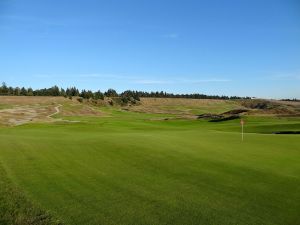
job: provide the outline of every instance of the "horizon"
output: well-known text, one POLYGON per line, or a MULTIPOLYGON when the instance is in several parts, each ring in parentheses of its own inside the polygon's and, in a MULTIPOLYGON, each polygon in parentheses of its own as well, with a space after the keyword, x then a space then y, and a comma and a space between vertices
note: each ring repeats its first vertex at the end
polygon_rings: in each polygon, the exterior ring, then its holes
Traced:
MULTIPOLYGON (((163 92, 168 95, 191 95, 195 94, 204 95, 207 97, 214 97, 212 96, 225 97, 233 98, 235 97, 243 99, 255 99, 284 100, 299 101, 300 99, 296 98, 261 98, 253 96, 245 96, 229 95, 219 94, 221 95, 215 94, 206 94, 199 92, 183 93, 171 92, 167 92, 163 90, 158 90, 146 91, 138 89, 129 89, 122 91, 118 91, 111 87, 112 88, 104 89, 92 89, 84 88, 80 89, 75 86, 63 87, 57 86, 59 85, 54 85, 47 87, 36 88, 21 86, 11 86, 6 83, 7 82, 2 82, 2 86, 5 85, 9 88, 21 88, 19 89, 25 88, 28 92, 28 89, 32 88, 32 91, 37 91, 45 89, 50 89, 55 87, 59 88, 60 92, 63 88, 63 91, 66 91, 67 89, 76 88, 80 93, 83 91, 91 91, 94 93, 99 91, 103 94, 107 91, 111 89, 116 91, 119 95, 126 91, 142 92, 149 93, 159 93, 163 92)), ((53 96, 51 95, 32 95, 34 96, 26 95, 9 95, 12 96, 23 96, 32 97, 37 96, 42 97, 53 96)), ((171 97, 174 98, 185 98, 183 97, 171 97)), ((56 97, 62 97, 62 95, 60 95, 56 97)), ((200 99, 198 98, 190 98, 193 99, 200 99)), ((171 98, 169 97, 164 97, 167 98, 171 98)), ((4 96, 2 95, 0 94, 0 96, 4 96)), ((157 97, 160 98, 162 97, 157 97)))
MULTIPOLYGON (((2 86, 0 86, 0 88, 1 90, 1 87, 6 86, 7 88, 11 88, 15 89, 18 88, 20 89, 25 88, 27 92, 30 88, 32 92, 46 89, 57 88, 61 91, 65 91, 68 89, 76 88, 80 93, 79 94, 83 91, 92 91, 93 93, 98 92, 104 93, 109 90, 113 90, 117 92, 117 94, 121 95, 123 92, 127 91, 141 92, 150 93, 159 93, 164 92, 165 94, 182 95, 191 95, 195 94, 204 95, 206 94, 200 93, 195 93, 197 92, 189 93, 182 93, 170 92, 166 92, 162 90, 148 91, 133 89, 123 90, 125 91, 121 92, 118 91, 113 88, 109 88, 105 90, 98 89, 94 90, 86 88, 80 89, 75 86, 65 87, 61 87, 57 85, 54 85, 50 87, 34 88, 30 87, 18 86, 11 86, 6 83, 7 82, 2 82, 2 86)), ((231 97, 248 98, 252 98, 254 97, 246 96, 234 96, 218 95, 205 95, 208 97, 216 96, 221 97, 231 97)), ((8 94, 8 96, 30 96, 28 97, 36 96, 40 96, 38 97, 45 96, 53 96, 51 95, 19 95, 11 94, 13 95, 8 94)), ((4 96, 7 94, 2 95, 0 92, 0 96, 4 96)), ((293 100, 299 100, 295 98, 294 98, 293 100)), ((63 95, 59 95, 60 98, 63 95)), ((165 97, 168 98, 170 97, 165 97)))
POLYGON ((79 89, 99 90, 103 91, 113 87, 118 93, 126 90, 159 91, 182 94, 200 93, 207 95, 245 96, 274 99, 300 98, 300 4, 297 0, 238 1, 149 1, 109 1, 79 0, 72 4, 68 1, 42 1, 30 0, 25 2, 19 0, 11 1, 5 0, 0 2, 0 81, 6 82, 8 86, 38 89, 56 86, 64 88, 75 86, 79 89))

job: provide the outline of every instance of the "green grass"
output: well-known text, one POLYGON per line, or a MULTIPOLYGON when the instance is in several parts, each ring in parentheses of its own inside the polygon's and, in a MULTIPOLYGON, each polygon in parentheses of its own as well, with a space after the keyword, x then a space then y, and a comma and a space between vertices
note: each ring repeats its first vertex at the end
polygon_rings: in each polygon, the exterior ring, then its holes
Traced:
MULTIPOLYGON (((276 224, 289 225, 300 224, 300 135, 276 135, 268 134, 271 130, 284 128, 299 129, 299 119, 283 119, 255 117, 246 118, 246 133, 244 143, 240 138, 240 129, 238 120, 215 123, 205 121, 185 120, 150 121, 155 115, 112 110, 108 108, 104 110, 111 115, 103 118, 91 117, 66 117, 69 119, 80 120, 82 123, 31 124, 8 128, 0 128, 0 159, 1 173, 0 182, 19 191, 13 191, 12 196, 23 196, 20 201, 18 197, 11 197, 0 190, 1 199, 0 206, 2 212, 7 213, 12 209, 5 204, 13 199, 12 203, 18 211, 22 211, 23 203, 42 209, 51 215, 52 220, 46 221, 51 224, 58 220, 66 224, 209 224, 276 224)), ((37 218, 34 213, 28 218, 37 218)), ((14 224, 7 219, 6 224, 14 224)))
POLYGON ((13 107, 12 106, 7 104, 4 104, 0 103, 0 110, 4 109, 8 109, 13 107))
POLYGON ((14 186, 8 178, 5 172, 1 166, 0 171, 0 188, 1 186, 0 193, 0 224, 30 225, 33 224, 39 225, 56 224, 60 224, 59 220, 56 220, 47 212, 41 209, 40 209, 39 205, 29 201, 23 193, 14 186))

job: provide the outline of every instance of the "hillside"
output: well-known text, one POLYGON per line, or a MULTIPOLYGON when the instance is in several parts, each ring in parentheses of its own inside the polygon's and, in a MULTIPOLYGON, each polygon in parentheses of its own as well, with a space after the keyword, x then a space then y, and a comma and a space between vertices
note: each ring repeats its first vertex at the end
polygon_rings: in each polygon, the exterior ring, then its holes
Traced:
MULTIPOLYGON (((225 114, 231 115, 236 110, 245 110, 241 115, 264 116, 278 116, 283 117, 300 116, 300 102, 293 102, 257 99, 255 100, 230 100, 196 99, 172 98, 143 98, 134 104, 129 103, 125 105, 119 103, 118 98, 106 98, 103 100, 92 101, 86 100, 82 100, 76 97, 71 99, 62 97, 56 97, 0 96, 0 124, 7 125, 19 125, 31 122, 50 122, 59 121, 58 117, 62 117, 83 116, 97 116, 95 117, 110 116, 106 109, 113 108, 121 110, 165 116, 165 118, 177 118, 196 119, 201 115, 208 115, 214 117, 225 114)), ((64 121, 67 122, 66 118, 64 121)))

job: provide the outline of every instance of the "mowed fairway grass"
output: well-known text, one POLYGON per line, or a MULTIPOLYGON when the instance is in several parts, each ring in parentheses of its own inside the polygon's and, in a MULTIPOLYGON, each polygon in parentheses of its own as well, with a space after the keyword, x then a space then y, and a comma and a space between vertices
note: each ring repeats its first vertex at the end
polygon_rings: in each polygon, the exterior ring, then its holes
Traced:
MULTIPOLYGON (((139 113, 117 112, 111 117, 95 118, 91 117, 70 119, 84 121, 79 123, 64 123, 30 124, 14 127, 0 127, 0 155, 1 179, 18 189, 27 201, 42 209, 64 224, 107 224, 176 224, 180 225, 187 224, 223 225, 230 224, 270 224, 295 225, 300 224, 300 135, 284 135, 264 134, 264 130, 268 132, 279 128, 300 130, 300 120, 257 118, 249 118, 244 128, 252 133, 246 133, 244 142, 241 141, 240 129, 238 120, 216 123, 198 120, 149 120, 149 115, 139 113)), ((9 196, 2 196, 2 202, 9 201, 9 196)), ((15 207, 20 207, 24 201, 19 201, 15 207)), ((2 212, 8 209, 2 204, 2 212)))

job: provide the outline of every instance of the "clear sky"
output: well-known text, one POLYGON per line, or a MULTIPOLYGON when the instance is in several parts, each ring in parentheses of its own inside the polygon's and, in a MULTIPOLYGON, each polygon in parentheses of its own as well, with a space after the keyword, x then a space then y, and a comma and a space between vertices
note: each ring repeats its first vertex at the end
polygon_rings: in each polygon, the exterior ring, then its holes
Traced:
POLYGON ((161 90, 178 93, 193 93, 216 94, 278 98, 300 98, 300 0, 294 0, 182 0, 73 0, 0 0, 0 81, 4 81, 11 86, 21 86, 40 88, 56 85, 66 88, 74 85, 81 89, 104 90, 111 88, 121 91, 128 89, 151 91, 161 90))

